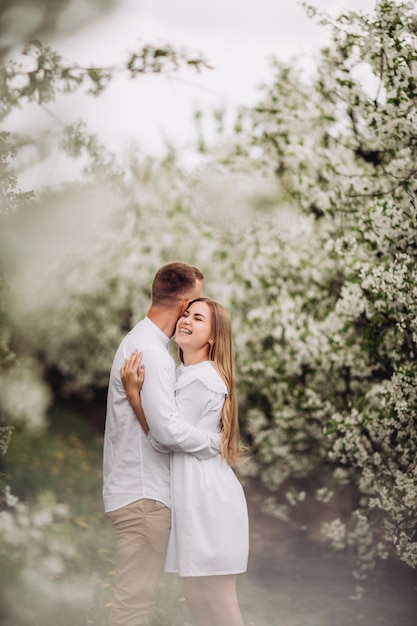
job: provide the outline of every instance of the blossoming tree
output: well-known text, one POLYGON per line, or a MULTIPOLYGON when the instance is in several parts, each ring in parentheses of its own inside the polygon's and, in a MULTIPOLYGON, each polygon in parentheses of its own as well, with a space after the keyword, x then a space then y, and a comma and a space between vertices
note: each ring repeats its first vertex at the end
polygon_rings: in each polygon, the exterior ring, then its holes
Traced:
POLYGON ((351 522, 336 520, 325 529, 338 545, 356 544, 364 567, 370 565, 376 555, 384 556, 389 544, 408 565, 417 566, 417 359, 417 226, 416 203, 417 181, 417 20, 413 3, 378 0, 372 14, 344 13, 336 19, 319 16, 332 35, 329 45, 322 51, 315 75, 306 78, 295 64, 274 63, 272 82, 265 89, 263 99, 240 119, 238 154, 268 172, 274 171, 290 197, 301 210, 298 233, 290 236, 275 226, 246 237, 241 246, 246 260, 232 271, 234 281, 245 285, 245 300, 235 302, 242 314, 239 330, 240 387, 247 413, 246 431, 255 452, 256 470, 273 489, 284 484, 289 477, 326 474, 328 490, 347 480, 356 484, 360 495, 351 522))

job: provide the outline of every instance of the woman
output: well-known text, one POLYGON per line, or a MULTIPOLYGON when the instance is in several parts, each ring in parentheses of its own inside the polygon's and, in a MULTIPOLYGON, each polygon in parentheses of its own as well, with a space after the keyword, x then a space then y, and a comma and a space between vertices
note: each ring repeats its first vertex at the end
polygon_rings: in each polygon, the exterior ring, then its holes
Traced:
MULTIPOLYGON (((202 429, 221 432, 221 455, 202 461, 191 454, 173 452, 171 456, 171 490, 172 498, 171 521, 172 526, 165 565, 166 572, 177 572, 181 577, 185 597, 193 613, 197 626, 243 626, 236 590, 236 575, 246 571, 248 555, 248 518, 246 500, 242 488, 230 466, 237 464, 241 455, 234 371, 234 358, 230 315, 223 306, 207 298, 200 298, 193 301, 177 323, 175 337, 182 363, 177 370, 176 401, 181 417, 202 429)), ((141 355, 136 354, 126 361, 121 372, 127 396, 145 432, 149 430, 141 408, 139 391, 143 380, 143 372, 137 373, 141 355)))

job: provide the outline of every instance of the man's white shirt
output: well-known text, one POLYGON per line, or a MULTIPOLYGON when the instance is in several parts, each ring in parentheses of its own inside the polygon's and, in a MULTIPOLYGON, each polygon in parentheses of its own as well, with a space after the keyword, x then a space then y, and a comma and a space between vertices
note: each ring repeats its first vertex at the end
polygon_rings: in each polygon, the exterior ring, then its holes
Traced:
POLYGON ((146 316, 124 338, 120 344, 112 364, 108 391, 103 460, 103 499, 106 512, 118 509, 136 500, 144 498, 155 499, 170 507, 170 486, 169 475, 170 455, 155 450, 151 443, 153 438, 168 449, 195 454, 198 458, 205 459, 219 453, 220 435, 204 431, 182 420, 177 409, 174 396, 175 378, 175 364, 168 347, 170 339, 146 316), (145 368, 144 383, 141 392, 142 405, 150 430, 149 436, 145 435, 126 397, 120 375, 120 370, 124 362, 136 349, 143 353, 142 364, 145 368))

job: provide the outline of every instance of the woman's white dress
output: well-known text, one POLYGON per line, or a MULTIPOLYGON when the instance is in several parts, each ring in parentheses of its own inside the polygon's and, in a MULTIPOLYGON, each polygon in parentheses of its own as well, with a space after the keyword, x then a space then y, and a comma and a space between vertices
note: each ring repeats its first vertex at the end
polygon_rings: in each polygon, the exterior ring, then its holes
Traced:
MULTIPOLYGON (((178 572, 180 576, 200 576, 236 574, 246 571, 248 558, 249 540, 247 503, 242 487, 230 466, 218 455, 206 460, 200 460, 192 454, 173 452, 171 456, 171 530, 165 565, 166 572, 178 572)), ((221 412, 228 389, 211 361, 206 361, 195 365, 187 366, 182 365, 177 369, 176 400, 180 415, 183 419, 208 431, 219 431, 221 412)))

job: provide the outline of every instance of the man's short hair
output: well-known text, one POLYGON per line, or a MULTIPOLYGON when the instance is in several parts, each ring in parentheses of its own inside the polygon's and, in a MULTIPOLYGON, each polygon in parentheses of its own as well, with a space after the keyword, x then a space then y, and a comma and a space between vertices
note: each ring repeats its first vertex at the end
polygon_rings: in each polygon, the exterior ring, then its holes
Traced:
POLYGON ((172 262, 166 264, 159 268, 154 278, 152 286, 152 305, 167 306, 176 304, 180 300, 186 299, 189 293, 191 298, 196 285, 197 280, 203 281, 204 277, 203 273, 197 268, 186 263, 178 262, 172 262))

